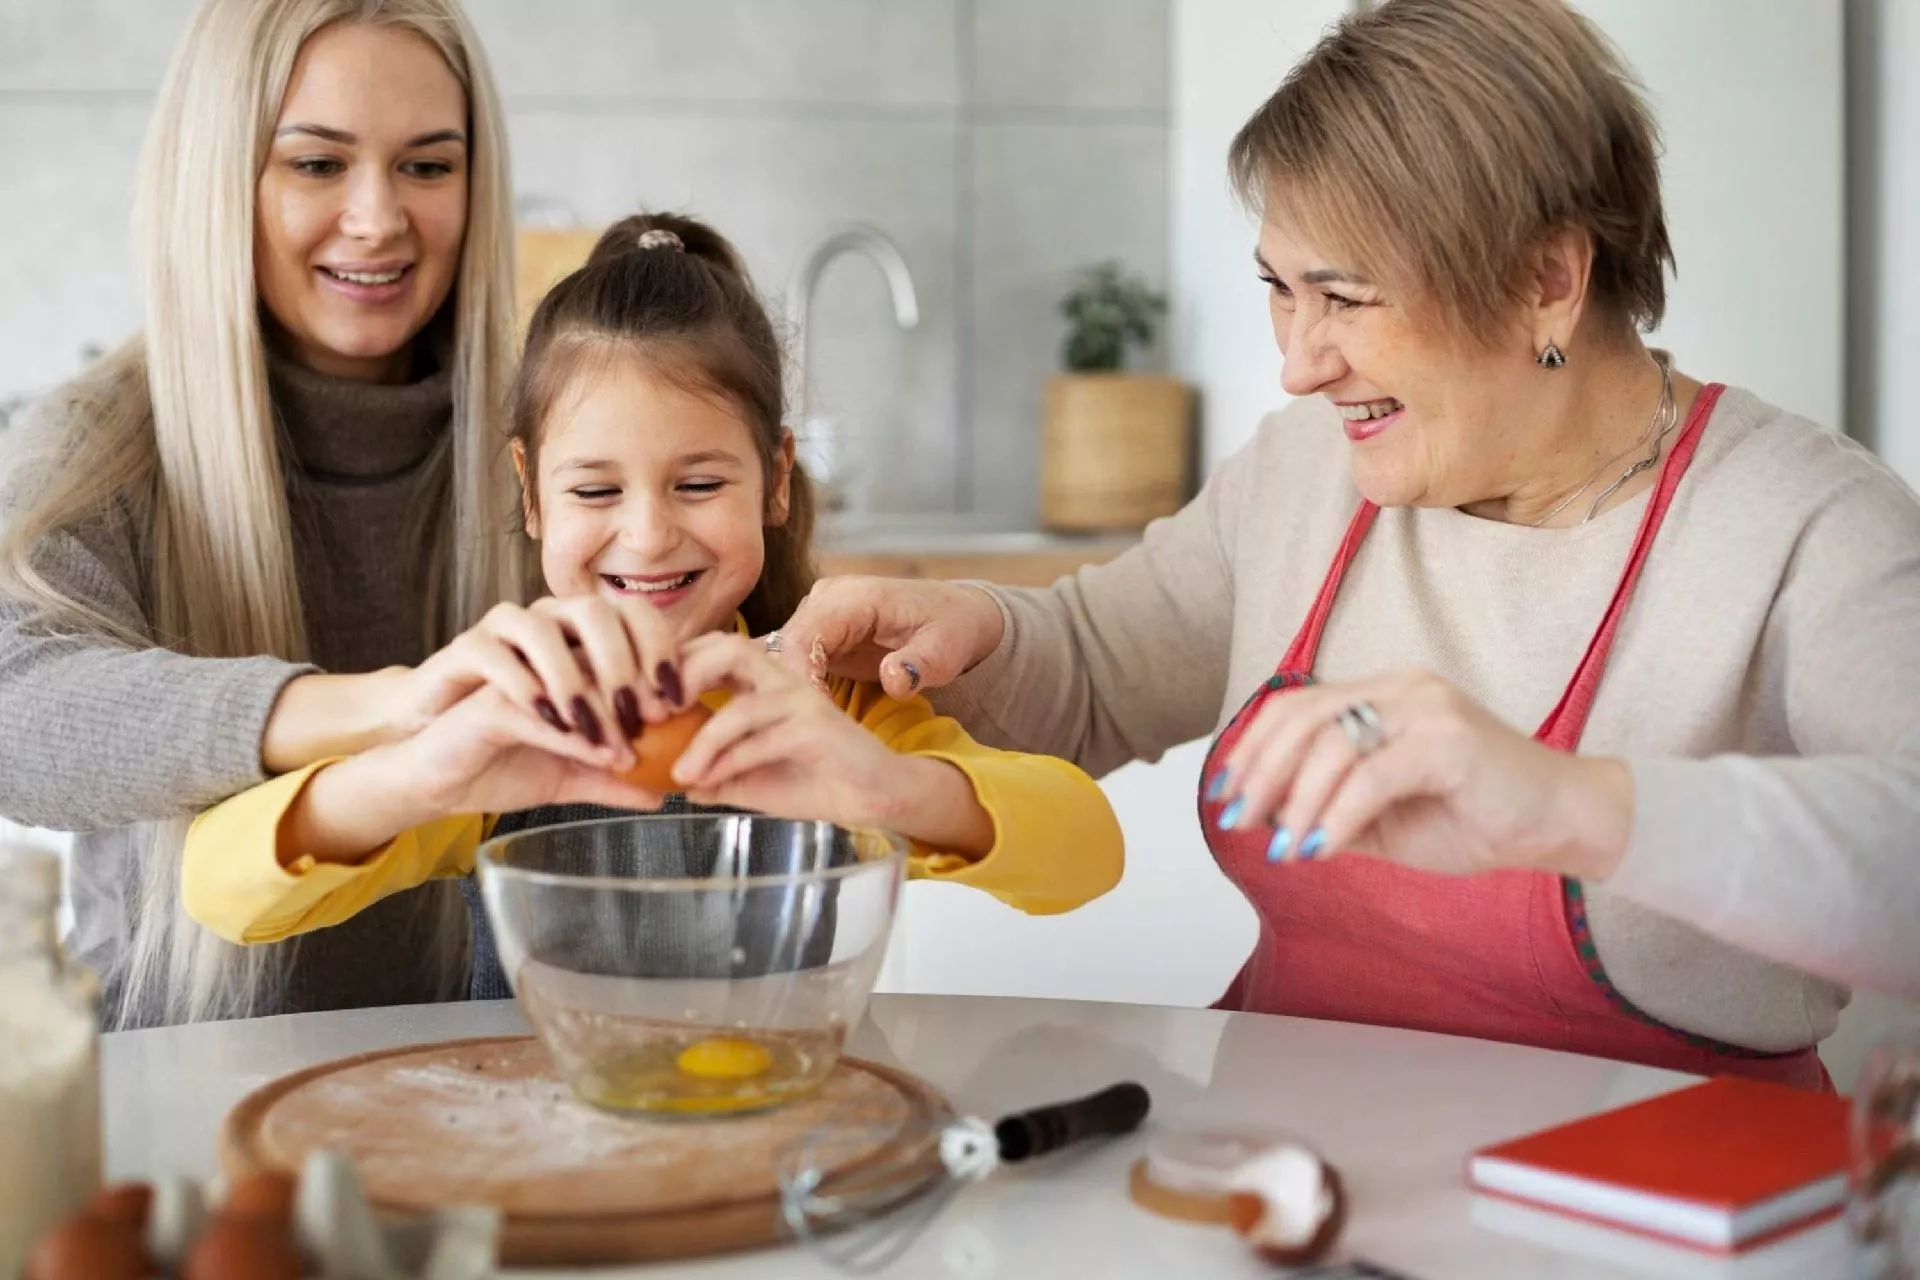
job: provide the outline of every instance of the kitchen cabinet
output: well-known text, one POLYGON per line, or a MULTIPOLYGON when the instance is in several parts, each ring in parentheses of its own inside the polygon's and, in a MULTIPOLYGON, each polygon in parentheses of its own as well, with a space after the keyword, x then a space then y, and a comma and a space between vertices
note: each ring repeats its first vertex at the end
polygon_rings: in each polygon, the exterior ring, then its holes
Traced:
POLYGON ((817 559, 822 576, 855 574, 918 579, 980 580, 1008 586, 1045 586, 1088 565, 1106 562, 1133 544, 1133 539, 1054 539, 1036 535, 1028 545, 1001 546, 960 542, 917 549, 890 549, 872 546, 836 547, 829 542, 817 559))

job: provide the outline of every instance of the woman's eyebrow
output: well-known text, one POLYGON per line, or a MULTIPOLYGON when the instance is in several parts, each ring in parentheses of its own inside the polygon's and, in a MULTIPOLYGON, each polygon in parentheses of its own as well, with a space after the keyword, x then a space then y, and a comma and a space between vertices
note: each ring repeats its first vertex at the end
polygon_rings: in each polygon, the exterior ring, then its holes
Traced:
MULTIPOLYGON (((360 140, 353 133, 314 123, 297 122, 282 127, 276 131, 275 137, 280 138, 295 135, 305 135, 342 145, 355 145, 360 140)), ((407 148, 412 149, 448 142, 465 145, 466 139, 464 132, 458 129, 443 129, 420 135, 408 141, 407 148)))

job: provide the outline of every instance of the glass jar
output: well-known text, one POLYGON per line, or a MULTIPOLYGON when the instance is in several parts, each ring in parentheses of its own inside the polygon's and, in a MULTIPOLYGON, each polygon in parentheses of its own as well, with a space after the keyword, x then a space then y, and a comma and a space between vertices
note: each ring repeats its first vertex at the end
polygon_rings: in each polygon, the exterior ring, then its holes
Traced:
POLYGON ((1852 1116, 1850 1190, 1847 1217, 1857 1280, 1920 1280, 1920 1032, 1908 1032, 1876 1047, 1866 1060, 1855 1087, 1852 1116))
POLYGON ((92 973, 67 963, 58 940, 56 923, 60 892, 60 868, 56 857, 37 849, 0 846, 0 1136, 0 1277, 17 1275, 35 1239, 82 1205, 101 1182, 101 1147, 98 1060, 98 984, 92 973))

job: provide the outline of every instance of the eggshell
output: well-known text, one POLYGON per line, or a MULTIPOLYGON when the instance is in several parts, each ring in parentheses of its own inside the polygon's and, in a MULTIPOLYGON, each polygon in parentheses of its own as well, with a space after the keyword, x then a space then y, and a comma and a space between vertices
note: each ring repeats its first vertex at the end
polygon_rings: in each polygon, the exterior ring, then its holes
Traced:
POLYGON ((1227 1197, 1234 1229, 1264 1260, 1284 1267, 1299 1267, 1321 1259, 1331 1250, 1344 1228, 1350 1207, 1342 1178, 1332 1165, 1299 1147, 1271 1152, 1248 1162, 1234 1180, 1236 1189, 1227 1197), (1310 1161, 1318 1166, 1319 1186, 1315 1198, 1324 1201, 1318 1221, 1303 1240, 1298 1235, 1304 1207, 1294 1202, 1305 1188, 1299 1181, 1300 1166, 1310 1161))
POLYGON ((27 1280, 141 1280, 154 1272, 135 1228, 122 1221, 81 1213, 67 1221, 37 1242, 23 1273, 27 1280))
POLYGON ((384 1231, 366 1199, 360 1177, 351 1159, 336 1151, 318 1150, 310 1152, 302 1166, 295 1214, 298 1238, 306 1254, 317 1262, 314 1272, 331 1280, 384 1280, 395 1272, 384 1231))
POLYGON ((1169 1187, 1155 1179, 1147 1158, 1135 1160, 1129 1175, 1129 1194, 1132 1200, 1141 1207, 1160 1216, 1180 1221, 1208 1224, 1231 1224, 1235 1216, 1227 1195, 1197 1193, 1169 1187))
POLYGON ((1235 1218, 1227 1199, 1236 1172, 1251 1159, 1273 1149, 1297 1145, 1296 1139, 1286 1131, 1260 1127, 1203 1125, 1198 1127, 1176 1125, 1155 1128, 1148 1136, 1146 1154, 1135 1164, 1130 1177, 1130 1194, 1135 1202, 1150 1211, 1176 1220, 1229 1225, 1235 1218))
POLYGON ((623 779, 662 796, 680 789, 671 776, 671 769, 699 730, 713 715, 704 705, 696 705, 661 722, 647 724, 640 735, 630 743, 637 757, 637 764, 619 774, 623 779))
POLYGON ((154 1260, 159 1270, 170 1272, 177 1271, 203 1228, 208 1217, 203 1190, 198 1182, 179 1174, 161 1176, 153 1182, 151 1205, 148 1213, 144 1237, 148 1256, 154 1260))
POLYGON ((299 1253, 287 1228, 262 1217, 222 1216, 214 1219, 193 1246, 183 1272, 183 1280, 300 1280, 302 1271, 299 1253))

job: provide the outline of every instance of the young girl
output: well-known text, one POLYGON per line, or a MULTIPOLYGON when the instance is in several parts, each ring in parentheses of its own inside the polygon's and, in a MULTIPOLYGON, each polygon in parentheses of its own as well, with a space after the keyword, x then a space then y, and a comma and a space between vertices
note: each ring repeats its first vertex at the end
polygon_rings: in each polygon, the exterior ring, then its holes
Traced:
MULTIPOLYGON (((430 660, 474 690, 409 738, 289 773, 231 798, 196 819, 185 846, 184 901, 192 918, 234 943, 268 943, 339 923, 378 900, 437 878, 469 874, 478 843, 503 825, 489 814, 579 803, 656 810, 664 799, 614 776, 633 759, 626 740, 695 697, 718 709, 679 759, 673 775, 691 802, 896 831, 912 842, 910 873, 974 885, 1031 914, 1071 910, 1118 883, 1123 838, 1102 792, 1082 771, 1060 760, 984 749, 920 697, 896 701, 876 686, 829 680, 823 693, 748 638, 783 622, 810 587, 811 493, 785 428, 779 344, 733 248, 709 227, 681 217, 640 215, 610 228, 585 266, 555 287, 533 319, 515 393, 513 453, 550 596, 525 609, 505 605, 430 660)), ((505 819, 516 829, 575 815, 538 809, 505 819)), ((492 952, 483 917, 476 922, 480 970, 492 952)))

